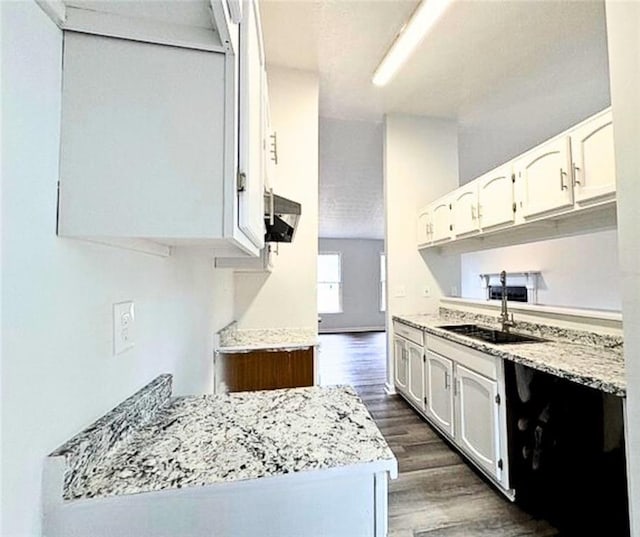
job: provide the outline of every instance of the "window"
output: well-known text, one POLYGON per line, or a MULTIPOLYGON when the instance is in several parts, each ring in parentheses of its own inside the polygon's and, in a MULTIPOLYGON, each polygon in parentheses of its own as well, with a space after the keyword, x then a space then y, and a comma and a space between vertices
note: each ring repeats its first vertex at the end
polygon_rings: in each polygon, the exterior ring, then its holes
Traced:
POLYGON ((338 253, 321 253, 318 257, 318 313, 342 313, 342 285, 341 262, 341 255, 338 253))
POLYGON ((379 303, 381 312, 386 312, 386 258, 384 253, 380 253, 380 283, 379 287, 380 295, 380 299, 379 303))

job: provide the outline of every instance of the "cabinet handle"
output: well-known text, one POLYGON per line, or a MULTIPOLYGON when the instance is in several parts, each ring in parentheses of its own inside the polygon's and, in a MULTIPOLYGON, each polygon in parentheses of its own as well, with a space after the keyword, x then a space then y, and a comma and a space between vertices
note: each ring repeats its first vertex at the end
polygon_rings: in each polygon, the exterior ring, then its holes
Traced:
POLYGON ((445 372, 445 390, 449 389, 449 376, 448 372, 445 372))
POLYGON ((460 390, 460 389, 459 385, 460 381, 459 379, 454 379, 453 385, 454 389, 454 396, 456 396, 457 397, 460 390))
POLYGON ((477 209, 477 213, 478 219, 481 219, 482 217, 482 205, 480 204, 478 204, 477 209))
POLYGON ((567 185, 565 185, 564 181, 564 177, 566 174, 562 168, 560 170, 560 180, 561 190, 565 190, 568 188, 567 185))
POLYGON ((270 134, 270 138, 272 139, 270 152, 272 156, 271 159, 277 166, 278 164, 278 159, 277 138, 277 133, 273 132, 275 133, 270 134))
POLYGON ((472 220, 476 220, 477 219, 476 214, 476 207, 473 205, 471 205, 471 214, 472 220))
POLYGON ((581 185, 580 179, 579 181, 578 179, 578 173, 580 170, 580 168, 574 164, 573 165, 573 180, 574 184, 581 185))

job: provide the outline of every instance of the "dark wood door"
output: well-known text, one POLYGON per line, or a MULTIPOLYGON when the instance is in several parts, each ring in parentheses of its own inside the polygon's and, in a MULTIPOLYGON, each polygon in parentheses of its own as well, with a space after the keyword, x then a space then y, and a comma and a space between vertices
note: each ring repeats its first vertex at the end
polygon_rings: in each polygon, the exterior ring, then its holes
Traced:
POLYGON ((229 392, 313 386, 313 346, 305 349, 287 350, 258 350, 240 353, 221 354, 219 358, 221 363, 218 370, 229 392))

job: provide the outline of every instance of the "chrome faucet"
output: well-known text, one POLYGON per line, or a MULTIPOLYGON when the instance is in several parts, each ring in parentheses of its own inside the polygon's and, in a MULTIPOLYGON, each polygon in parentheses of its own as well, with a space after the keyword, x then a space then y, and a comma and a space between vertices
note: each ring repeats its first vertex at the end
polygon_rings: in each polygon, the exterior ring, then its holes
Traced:
POLYGON ((509 318, 507 302, 506 277, 506 271, 503 270, 500 274, 501 292, 501 308, 500 321, 502 325, 502 331, 508 332, 511 327, 515 326, 515 322, 513 317, 513 313, 511 314, 511 318, 509 318))

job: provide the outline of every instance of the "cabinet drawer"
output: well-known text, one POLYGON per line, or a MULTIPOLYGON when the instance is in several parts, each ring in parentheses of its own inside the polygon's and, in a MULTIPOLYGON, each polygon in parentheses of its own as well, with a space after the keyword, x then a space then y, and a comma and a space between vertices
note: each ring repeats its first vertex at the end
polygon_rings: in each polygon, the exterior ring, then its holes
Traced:
POLYGON ((497 373, 496 362, 497 358, 453 342, 428 334, 426 337, 426 347, 428 350, 449 358, 469 369, 478 373, 492 380, 497 380, 497 373))
POLYGON ((393 325, 394 329, 394 333, 403 337, 421 346, 423 345, 423 331, 419 329, 412 327, 398 321, 394 321, 393 325))

